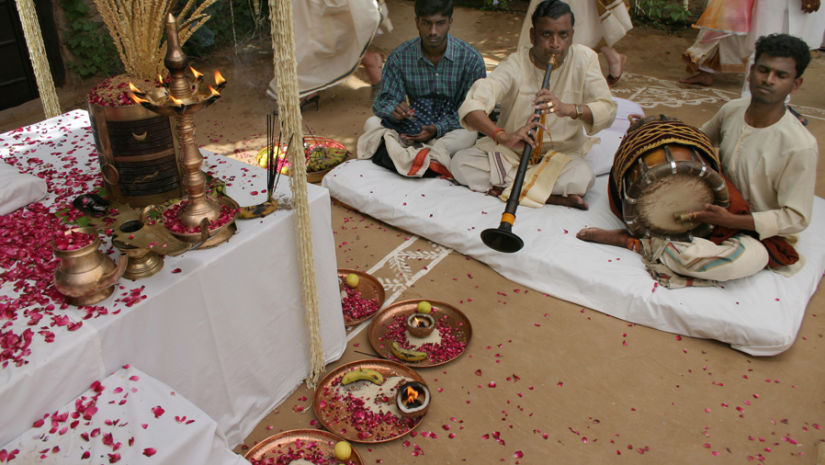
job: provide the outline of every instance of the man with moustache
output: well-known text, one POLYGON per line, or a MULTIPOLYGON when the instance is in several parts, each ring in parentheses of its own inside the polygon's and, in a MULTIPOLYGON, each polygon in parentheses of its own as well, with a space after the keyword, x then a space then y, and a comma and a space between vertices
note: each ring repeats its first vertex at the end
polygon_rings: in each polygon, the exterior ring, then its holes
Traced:
POLYGON ((508 197, 519 163, 524 144, 530 144, 533 151, 522 189, 521 205, 540 207, 547 203, 587 209, 583 196, 594 182, 594 173, 583 157, 594 143, 588 136, 608 127, 613 123, 617 109, 599 65, 597 54, 585 45, 573 44, 574 16, 568 4, 558 0, 545 0, 534 10, 530 32, 531 47, 522 48, 502 62, 487 78, 475 81, 459 111, 459 118, 464 127, 485 134, 474 146, 456 153, 450 166, 455 179, 473 190, 498 195, 504 200, 508 197), (546 67, 552 58, 555 62, 548 89, 541 89, 546 67), (488 116, 498 103, 501 107, 500 117, 495 123, 488 116), (540 110, 541 120, 537 121, 536 110, 540 110))
POLYGON ((784 100, 801 86, 803 73, 811 59, 807 44, 800 39, 786 34, 771 34, 756 41, 755 62, 748 77, 750 96, 727 102, 701 129, 718 148, 722 171, 735 189, 729 189, 732 207, 728 209, 708 203, 703 210, 689 213, 693 222, 715 225, 714 236, 720 229, 730 231, 722 242, 695 237, 690 242, 670 241, 660 238, 633 238, 624 230, 583 229, 576 236, 583 240, 625 247, 641 252, 647 264, 664 266, 678 275, 715 281, 725 281, 752 275, 767 267, 787 276, 801 269, 804 261, 793 248, 799 234, 809 225, 815 192, 815 179, 818 156, 817 141, 788 109, 784 100), (738 196, 743 207, 734 208, 738 196))
POLYGON ((453 10, 453 0, 415 0, 416 25, 420 36, 401 44, 388 57, 382 73, 382 88, 373 105, 374 116, 369 118, 364 125, 364 134, 358 139, 358 158, 371 158, 375 163, 409 177, 434 176, 450 177, 449 168, 451 157, 457 150, 471 146, 478 135, 460 127, 457 110, 473 82, 487 74, 481 54, 469 44, 449 34, 453 10))

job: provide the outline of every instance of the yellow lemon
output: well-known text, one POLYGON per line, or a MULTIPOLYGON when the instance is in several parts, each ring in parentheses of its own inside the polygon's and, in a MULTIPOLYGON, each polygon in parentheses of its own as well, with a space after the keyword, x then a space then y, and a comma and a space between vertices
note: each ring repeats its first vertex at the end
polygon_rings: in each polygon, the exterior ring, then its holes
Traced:
POLYGON ((346 284, 351 288, 355 288, 358 286, 360 279, 358 275, 354 273, 350 273, 346 276, 345 280, 346 284))
POLYGON ((346 461, 350 459, 352 452, 352 448, 349 442, 345 441, 340 441, 335 444, 334 449, 334 454, 337 460, 342 461, 346 461))
POLYGON ((256 161, 259 167, 266 168, 268 164, 267 155, 267 148, 265 147, 259 151, 256 156, 256 161))
POLYGON ((432 306, 430 302, 423 300, 418 302, 417 307, 417 312, 421 313, 428 314, 432 311, 432 306))

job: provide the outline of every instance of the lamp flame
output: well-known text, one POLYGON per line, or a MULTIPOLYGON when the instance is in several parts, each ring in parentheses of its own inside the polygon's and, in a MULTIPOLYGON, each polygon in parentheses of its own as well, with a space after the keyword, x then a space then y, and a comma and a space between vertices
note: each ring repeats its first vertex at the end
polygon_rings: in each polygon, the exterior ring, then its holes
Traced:
POLYGON ((137 104, 149 103, 149 100, 141 98, 133 92, 129 92, 129 97, 137 104))
POLYGON ((131 82, 129 82, 129 90, 134 93, 143 95, 145 93, 142 91, 131 82))
POLYGON ((164 81, 160 73, 159 75, 158 73, 157 78, 157 83, 162 86, 164 83, 164 81))
POLYGON ((214 80, 215 84, 219 86, 225 83, 227 81, 217 69, 214 74, 214 80))
POLYGON ((203 76, 203 74, 198 71, 191 66, 189 66, 189 68, 193 75, 195 80, 200 80, 203 76))
POLYGON ((414 403, 418 399, 419 395, 418 391, 411 386, 406 387, 406 393, 407 397, 406 402, 409 405, 414 403))
POLYGON ((169 95, 169 99, 175 104, 181 106, 183 105, 183 100, 177 98, 171 95, 169 95))
POLYGON ((414 327, 424 327, 429 326, 429 322, 425 319, 414 316, 412 322, 414 327))
POLYGON ((210 94, 209 98, 213 97, 217 97, 220 96, 220 92, 215 89, 210 85, 208 87, 210 91, 210 94))

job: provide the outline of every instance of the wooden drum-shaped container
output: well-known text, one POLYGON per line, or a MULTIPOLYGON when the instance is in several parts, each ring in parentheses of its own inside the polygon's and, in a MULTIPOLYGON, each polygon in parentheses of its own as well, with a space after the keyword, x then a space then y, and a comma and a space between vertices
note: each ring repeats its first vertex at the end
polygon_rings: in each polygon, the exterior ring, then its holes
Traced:
POLYGON ((104 182, 110 198, 137 207, 160 203, 181 196, 181 175, 177 160, 173 126, 169 117, 156 114, 138 105, 110 107, 90 103, 89 108, 93 131, 104 182))

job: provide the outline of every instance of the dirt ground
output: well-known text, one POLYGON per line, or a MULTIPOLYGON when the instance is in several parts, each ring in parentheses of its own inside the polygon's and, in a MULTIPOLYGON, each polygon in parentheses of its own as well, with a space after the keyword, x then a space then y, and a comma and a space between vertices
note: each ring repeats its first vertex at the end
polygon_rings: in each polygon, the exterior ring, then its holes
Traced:
MULTIPOLYGON (((449 250, 441 262, 423 258, 443 252, 439 246, 417 238, 334 203, 332 223, 340 267, 374 271, 377 276, 391 280, 400 274, 424 274, 404 287, 398 300, 421 298, 449 302, 471 317, 474 333, 469 353, 444 367, 420 371, 438 397, 415 435, 384 444, 355 446, 367 464, 550 463, 627 464, 764 463, 816 464, 817 444, 825 442, 825 366, 822 362, 825 296, 820 290, 810 301, 796 344, 785 353, 769 358, 752 357, 714 341, 685 338, 629 323, 521 287, 499 276, 487 266, 449 250), (390 254, 400 266, 378 266, 390 254), (541 328, 532 322, 543 313, 541 328), (498 380, 498 388, 488 388, 490 380, 498 380)), ((743 76, 721 74, 712 88, 681 86, 676 81, 686 74, 680 56, 696 35, 692 29, 672 34, 637 26, 616 47, 630 59, 614 95, 640 103, 647 114, 666 113, 697 125, 708 119, 723 102, 738 95, 743 76)), ((214 54, 209 60, 195 65, 202 70, 221 69, 230 81, 220 101, 196 116, 198 141, 205 149, 250 162, 264 144, 265 114, 276 105, 263 94, 272 74, 271 51, 268 41, 256 41, 214 54)), ((336 138, 353 150, 364 120, 370 115, 370 89, 362 68, 340 85, 321 93, 320 106, 304 109, 305 132, 336 138)), ((523 13, 456 9, 451 32, 480 49, 490 69, 515 49, 523 13)), ((303 385, 263 420, 236 452, 242 453, 255 443, 279 431, 316 426, 311 407, 313 393, 303 385)), ((816 55, 792 104, 810 119, 809 129, 825 146, 825 96, 818 86, 825 76, 825 57, 816 55)), ((388 0, 394 31, 375 40, 374 48, 385 55, 401 42, 416 35, 411 0, 388 0)), ((38 100, 0 113, 0 132, 44 119, 38 100)), ((343 358, 334 365, 371 356, 365 331, 353 335, 343 358)), ((92 82, 59 90, 63 110, 84 106, 84 95, 92 82)), ((816 194, 825 197, 825 184, 820 163, 816 194)))

